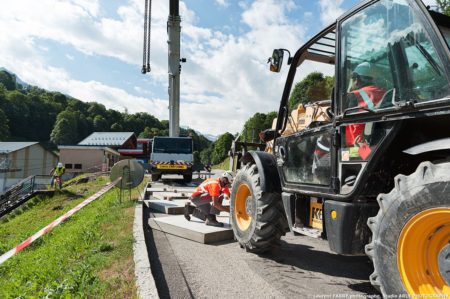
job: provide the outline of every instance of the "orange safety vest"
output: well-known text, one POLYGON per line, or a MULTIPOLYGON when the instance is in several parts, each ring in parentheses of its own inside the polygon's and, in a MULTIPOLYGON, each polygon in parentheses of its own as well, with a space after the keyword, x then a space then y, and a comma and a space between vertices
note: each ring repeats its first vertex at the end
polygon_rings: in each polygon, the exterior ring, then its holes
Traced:
POLYGON ((230 192, 228 187, 223 188, 221 187, 219 178, 211 178, 206 180, 196 188, 194 192, 192 193, 191 197, 195 197, 199 195, 203 195, 200 197, 203 199, 209 199, 212 197, 218 197, 221 193, 225 193, 229 196, 230 192))
MULTIPOLYGON (((386 91, 382 88, 371 85, 372 86, 366 86, 360 89, 350 92, 356 96, 358 102, 358 106, 360 107, 372 109, 379 103, 386 91)), ((346 126, 346 144, 351 146, 355 144, 355 142, 358 137, 363 135, 364 127, 365 129, 365 124, 355 124, 346 126)))

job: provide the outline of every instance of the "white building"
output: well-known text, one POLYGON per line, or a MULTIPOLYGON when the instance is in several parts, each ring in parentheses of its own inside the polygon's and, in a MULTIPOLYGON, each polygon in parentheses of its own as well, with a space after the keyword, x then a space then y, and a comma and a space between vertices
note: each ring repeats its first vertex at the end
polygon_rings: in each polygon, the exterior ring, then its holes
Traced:
POLYGON ((37 142, 0 142, 0 194, 7 188, 32 175, 49 175, 51 171, 56 165, 58 161, 58 156, 52 152, 47 150, 37 142))

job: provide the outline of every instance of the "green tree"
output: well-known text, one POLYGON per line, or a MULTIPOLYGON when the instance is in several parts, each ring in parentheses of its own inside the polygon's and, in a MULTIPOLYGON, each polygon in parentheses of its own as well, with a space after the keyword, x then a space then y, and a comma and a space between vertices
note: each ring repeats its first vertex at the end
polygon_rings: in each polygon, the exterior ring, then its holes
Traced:
POLYGON ((162 129, 163 127, 158 119, 148 113, 140 112, 141 113, 129 114, 125 114, 124 117, 124 124, 123 126, 124 130, 133 132, 138 135, 140 132, 144 131, 146 127, 152 128, 152 127, 156 128, 160 128, 162 129))
POLYGON ((437 0, 437 3, 442 13, 447 15, 450 16, 450 0, 437 0))
POLYGON ((200 164, 201 162, 200 153, 199 151, 195 151, 193 152, 194 164, 200 164))
POLYGON ((70 145, 75 143, 76 142, 75 137, 75 132, 73 131, 71 122, 67 119, 60 119, 60 120, 56 122, 55 126, 51 133, 50 138, 51 142, 55 144, 56 145, 70 145))
POLYGON ((0 72, 0 83, 2 83, 7 90, 11 91, 16 89, 16 76, 6 71, 2 70, 0 72))
POLYGON ((256 113, 250 118, 245 122, 244 127, 241 134, 240 140, 245 140, 251 142, 259 142, 259 138, 258 136, 259 132, 271 127, 273 120, 276 116, 276 112, 270 112, 266 114, 262 113, 256 113))
POLYGON ((111 125, 111 131, 115 132, 119 132, 123 130, 122 125, 119 123, 115 122, 115 123, 111 125))
POLYGON ((99 115, 96 115, 93 120, 93 127, 94 131, 98 132, 102 132, 107 131, 108 127, 108 124, 106 120, 103 116, 99 115))
POLYGON ((200 152, 200 162, 205 165, 213 163, 212 162, 212 147, 213 146, 209 147, 200 152))
POLYGON ((77 125, 77 120, 76 113, 70 110, 66 110, 58 114, 56 122, 54 127, 50 135, 50 140, 53 144, 58 145, 67 145, 76 144, 78 140, 77 125))
POLYGON ((29 108, 30 104, 27 97, 19 91, 15 90, 6 93, 6 106, 3 108, 5 113, 11 124, 13 124, 10 128, 11 137, 14 140, 26 139, 31 134, 29 133, 31 128, 30 125, 35 126, 35 124, 30 124, 29 122, 30 112, 29 108))
POLYGON ((103 117, 107 117, 107 111, 104 105, 100 104, 96 102, 90 102, 92 103, 88 103, 89 107, 87 110, 87 111, 89 115, 90 116, 94 118, 98 115, 102 116, 103 117))
POLYGON ((224 160, 228 155, 228 151, 230 150, 232 142, 234 138, 233 135, 228 132, 226 132, 218 137, 218 138, 214 143, 213 147, 211 160, 212 164, 218 164, 224 160))
POLYGON ((154 136, 152 132, 151 128, 147 127, 138 135, 138 138, 152 138, 154 136))
POLYGON ((333 77, 325 76, 319 72, 313 72, 308 74, 304 79, 297 83, 291 93, 289 100, 289 109, 292 110, 296 108, 299 103, 305 104, 316 101, 330 99, 332 89, 334 80, 333 77))
POLYGON ((77 141, 81 141, 93 132, 93 125, 82 112, 78 111, 75 112, 75 113, 77 121, 77 141))
POLYGON ((0 141, 4 141, 8 140, 9 136, 9 128, 8 123, 9 121, 5 113, 0 108, 0 141))
POLYGON ((180 136, 189 136, 192 138, 193 142, 194 150, 201 152, 203 150, 209 147, 212 143, 212 142, 202 135, 197 133, 196 131, 188 128, 189 129, 180 128, 180 136))

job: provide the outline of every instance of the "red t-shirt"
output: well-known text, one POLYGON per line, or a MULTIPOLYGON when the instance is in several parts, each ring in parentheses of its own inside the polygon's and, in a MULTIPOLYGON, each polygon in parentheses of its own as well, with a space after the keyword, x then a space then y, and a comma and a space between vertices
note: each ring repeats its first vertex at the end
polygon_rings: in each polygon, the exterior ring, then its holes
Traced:
MULTIPOLYGON (((368 108, 368 104, 364 98, 361 94, 361 90, 368 96, 369 100, 373 105, 377 105, 380 101, 385 93, 385 89, 374 86, 366 86, 362 88, 357 90, 350 92, 355 95, 357 99, 359 107, 368 108)), ((361 136, 361 142, 364 136, 363 135, 365 124, 354 124, 346 126, 346 144, 349 146, 353 146, 358 136, 361 136)))
POLYGON ((223 193, 229 196, 230 196, 230 191, 228 187, 222 188, 220 184, 220 179, 218 178, 211 178, 206 180, 195 189, 191 196, 193 197, 198 196, 198 195, 207 193, 209 195, 208 198, 213 197, 218 197, 223 193))

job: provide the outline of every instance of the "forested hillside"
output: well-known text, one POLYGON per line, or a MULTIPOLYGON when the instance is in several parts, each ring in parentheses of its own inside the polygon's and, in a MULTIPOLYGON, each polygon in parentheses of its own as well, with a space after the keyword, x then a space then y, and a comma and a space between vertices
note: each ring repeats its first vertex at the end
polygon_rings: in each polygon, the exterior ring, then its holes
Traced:
MULTIPOLYGON (((122 131, 133 132, 141 138, 150 138, 156 135, 168 136, 169 122, 166 120, 159 120, 150 114, 143 112, 131 114, 110 109, 106 109, 104 105, 94 102, 84 102, 58 92, 50 92, 35 86, 23 86, 16 81, 16 76, 5 71, 0 71, 0 141, 38 141, 50 148, 54 148, 58 145, 74 145, 95 131, 122 131)), ((209 147, 212 142, 193 130, 181 128, 181 136, 193 136, 195 150, 201 151, 209 147)))

